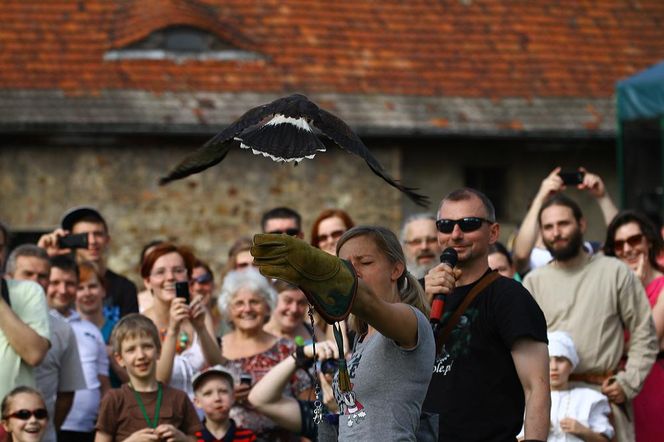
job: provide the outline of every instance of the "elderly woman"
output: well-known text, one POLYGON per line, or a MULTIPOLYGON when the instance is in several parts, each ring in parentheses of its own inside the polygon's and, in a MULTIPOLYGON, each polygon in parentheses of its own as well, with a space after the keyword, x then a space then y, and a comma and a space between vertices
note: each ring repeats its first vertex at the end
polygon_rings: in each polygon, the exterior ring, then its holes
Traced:
POLYGON ((176 282, 186 282, 190 279, 195 259, 190 251, 170 243, 161 243, 147 254, 141 267, 141 273, 145 285, 153 296, 153 305, 142 313, 152 320, 160 331, 162 342, 161 354, 157 364, 157 377, 159 381, 186 392, 193 399, 192 377, 208 365, 216 365, 224 362, 214 337, 213 332, 206 327, 206 308, 201 295, 194 295, 188 305, 186 299, 176 296, 176 282))
POLYGON ((609 225, 604 248, 605 255, 615 256, 627 264, 641 281, 644 287, 651 306, 658 339, 660 343, 660 354, 640 392, 633 401, 636 441, 664 440, 664 427, 660 422, 664 412, 664 362, 661 357, 664 346, 664 297, 660 296, 664 289, 664 275, 656 260, 662 251, 663 246, 662 239, 654 225, 641 213, 629 210, 618 213, 609 225))
MULTIPOLYGON (((232 331, 223 336, 222 341, 223 356, 228 359, 227 366, 236 374, 236 402, 231 411, 231 416, 238 426, 251 429, 257 434, 259 440, 281 441, 290 440, 292 434, 285 430, 278 428, 273 421, 249 408, 246 400, 252 385, 259 380, 272 368, 294 351, 294 345, 289 341, 275 336, 267 332, 263 328, 275 303, 276 293, 268 281, 254 267, 239 271, 232 271, 226 276, 219 299, 219 307, 231 323, 232 331)), ((303 374, 290 384, 288 393, 295 397, 307 385, 303 374)))

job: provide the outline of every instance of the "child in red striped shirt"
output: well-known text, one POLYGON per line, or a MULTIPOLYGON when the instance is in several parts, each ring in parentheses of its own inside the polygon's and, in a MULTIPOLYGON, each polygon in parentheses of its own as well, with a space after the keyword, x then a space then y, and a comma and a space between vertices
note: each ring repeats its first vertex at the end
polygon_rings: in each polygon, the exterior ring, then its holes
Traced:
POLYGON ((228 417, 234 402, 234 379, 231 373, 221 365, 215 365, 195 376, 192 382, 194 391, 194 404, 204 412, 203 429, 195 434, 199 442, 256 442, 256 436, 250 429, 238 428, 233 420, 228 417))

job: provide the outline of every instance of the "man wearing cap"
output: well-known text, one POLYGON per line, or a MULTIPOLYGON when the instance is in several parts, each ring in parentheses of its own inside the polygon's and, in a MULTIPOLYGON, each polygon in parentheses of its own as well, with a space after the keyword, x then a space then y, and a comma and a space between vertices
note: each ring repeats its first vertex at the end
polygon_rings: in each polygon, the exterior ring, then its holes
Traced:
POLYGON ((106 255, 111 238, 106 221, 98 211, 91 207, 82 206, 71 209, 65 213, 61 221, 61 228, 40 238, 38 245, 46 249, 50 256, 63 254, 63 249, 58 248, 58 238, 71 234, 77 234, 88 233, 88 247, 75 249, 76 260, 93 262, 104 276, 106 285, 105 316, 112 317, 116 320, 130 313, 138 313, 137 288, 129 279, 108 269, 106 262, 106 255))
POLYGON ((230 417, 230 410, 234 403, 234 378, 230 371, 221 365, 215 365, 195 375, 192 381, 194 392, 194 404, 204 412, 203 429, 196 433, 197 440, 205 442, 256 442, 256 436, 251 430, 237 427, 234 421, 230 417))

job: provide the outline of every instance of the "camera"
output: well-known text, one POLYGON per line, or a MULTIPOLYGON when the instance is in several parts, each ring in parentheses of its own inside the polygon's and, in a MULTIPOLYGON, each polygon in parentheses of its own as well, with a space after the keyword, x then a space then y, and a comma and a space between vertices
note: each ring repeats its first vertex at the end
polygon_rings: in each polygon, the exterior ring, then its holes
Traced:
POLYGON ((334 375, 338 369, 338 361, 335 359, 326 359, 319 362, 319 369, 323 374, 327 374, 334 375))
POLYGON ((61 237, 58 238, 58 247, 64 249, 84 249, 88 248, 88 233, 80 233, 78 234, 73 234, 61 237))
POLYGON ((582 183, 584 178, 584 173, 580 171, 562 171, 558 174, 562 180, 565 185, 577 185, 582 183))
POLYGON ((176 296, 180 298, 184 298, 187 305, 190 301, 189 282, 187 281, 181 281, 175 283, 176 292, 176 296))

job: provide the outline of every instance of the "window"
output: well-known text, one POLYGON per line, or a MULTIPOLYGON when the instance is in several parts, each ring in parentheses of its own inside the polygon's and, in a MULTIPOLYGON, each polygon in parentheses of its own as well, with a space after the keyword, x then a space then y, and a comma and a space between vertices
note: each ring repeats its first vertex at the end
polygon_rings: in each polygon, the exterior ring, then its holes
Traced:
POLYGON ((482 192, 491 200, 495 207, 497 220, 505 218, 505 195, 507 195, 506 182, 507 169, 499 167, 467 167, 464 169, 465 185, 468 187, 473 188, 482 192))
POLYGON ((214 34, 207 31, 190 26, 172 26, 155 31, 140 41, 123 48, 106 52, 105 60, 136 59, 166 59, 183 60, 187 59, 206 60, 253 60, 265 58, 259 54, 238 48, 214 34))

